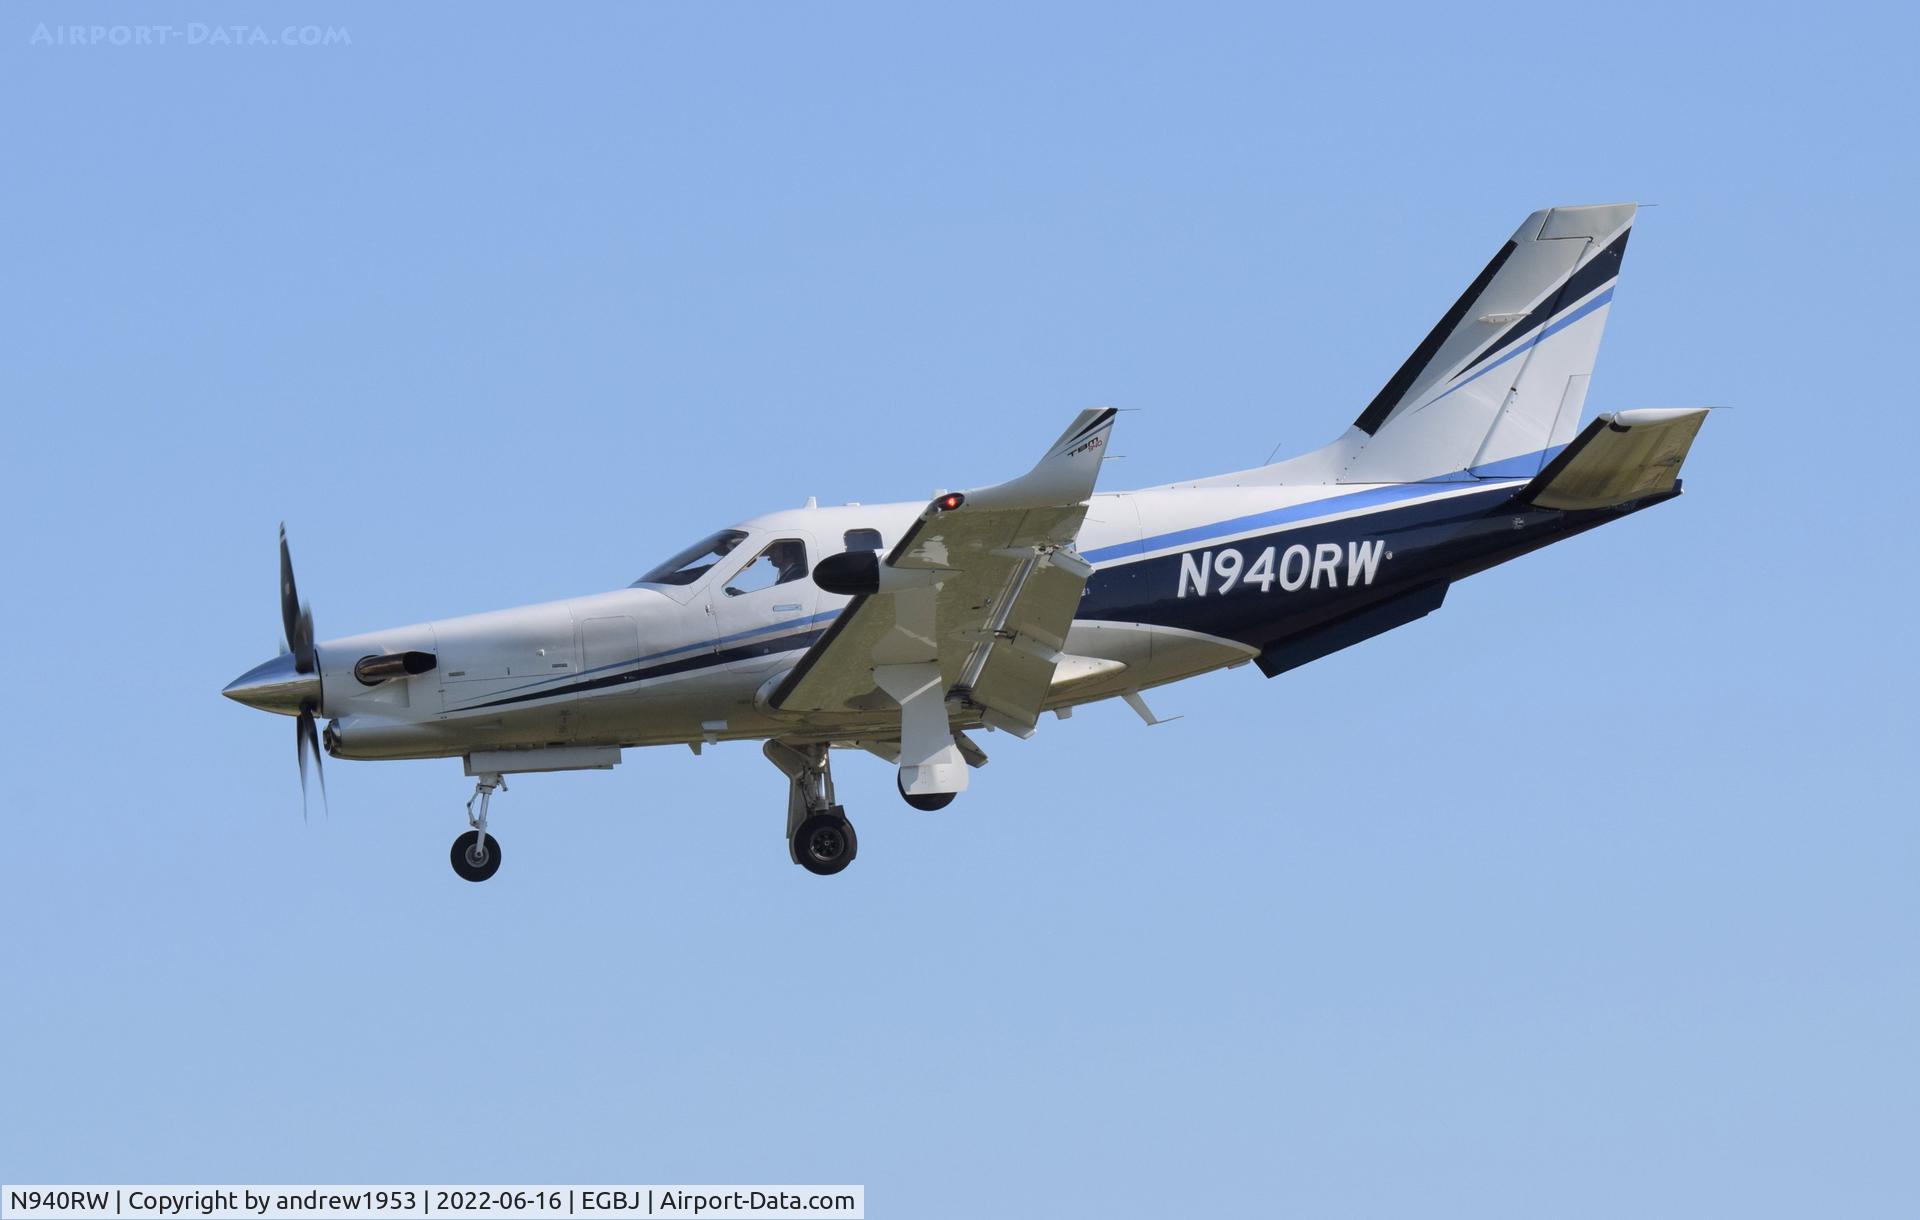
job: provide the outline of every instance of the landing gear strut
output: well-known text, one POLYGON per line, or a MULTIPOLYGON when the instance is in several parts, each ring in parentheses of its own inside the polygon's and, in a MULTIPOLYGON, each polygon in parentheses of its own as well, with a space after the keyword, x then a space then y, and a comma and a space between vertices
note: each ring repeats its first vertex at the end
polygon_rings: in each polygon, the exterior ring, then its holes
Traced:
POLYGON ((791 859, 816 875, 833 875, 845 869, 857 855, 857 836, 842 807, 835 803, 828 745, 822 744, 792 745, 770 739, 763 747, 763 754, 790 779, 787 834, 791 859))
POLYGON ((467 806, 469 824, 473 828, 455 839, 451 852, 451 866, 459 876, 470 882, 480 882, 491 878, 499 869, 502 857, 499 842, 487 834, 487 816, 491 796, 495 790, 506 791, 503 777, 498 772, 479 775, 475 792, 467 806), (474 808, 478 802, 477 816, 474 808))

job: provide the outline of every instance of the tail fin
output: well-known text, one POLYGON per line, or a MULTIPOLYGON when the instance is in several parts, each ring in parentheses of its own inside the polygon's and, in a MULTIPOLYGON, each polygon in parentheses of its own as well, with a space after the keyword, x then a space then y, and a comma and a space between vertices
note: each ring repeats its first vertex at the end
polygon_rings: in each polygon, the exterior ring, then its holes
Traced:
POLYGON ((1343 452, 1337 478, 1341 482, 1394 482, 1435 478, 1530 477, 1538 473, 1552 450, 1567 443, 1575 433, 1636 207, 1630 204, 1551 208, 1531 214, 1355 421, 1354 428, 1336 447, 1343 452))

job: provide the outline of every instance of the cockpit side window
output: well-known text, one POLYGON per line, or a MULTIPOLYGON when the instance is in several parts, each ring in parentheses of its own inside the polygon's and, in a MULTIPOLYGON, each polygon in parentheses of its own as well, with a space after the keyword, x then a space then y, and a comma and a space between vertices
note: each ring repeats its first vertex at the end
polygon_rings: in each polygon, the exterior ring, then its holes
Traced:
POLYGON ((722 530, 684 549, 641 576, 634 584, 688 585, 695 582, 719 561, 735 549, 748 535, 741 530, 722 530))
POLYGON ((771 543, 728 581, 724 591, 730 596, 738 596, 805 578, 809 571, 805 544, 797 539, 780 539, 771 543))
POLYGON ((845 531, 844 536, 845 548, 848 552, 875 551, 882 549, 882 537, 878 530, 867 528, 856 528, 845 531))

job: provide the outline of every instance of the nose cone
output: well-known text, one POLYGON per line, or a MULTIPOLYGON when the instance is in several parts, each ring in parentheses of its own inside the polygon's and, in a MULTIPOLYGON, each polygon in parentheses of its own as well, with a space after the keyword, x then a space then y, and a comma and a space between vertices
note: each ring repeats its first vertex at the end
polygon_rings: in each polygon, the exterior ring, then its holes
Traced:
POLYGON ((248 671, 226 686, 222 693, 238 702, 257 709, 291 716, 298 715, 304 702, 317 707, 321 699, 321 682, 318 673, 303 674, 296 672, 294 658, 289 654, 282 654, 248 671))

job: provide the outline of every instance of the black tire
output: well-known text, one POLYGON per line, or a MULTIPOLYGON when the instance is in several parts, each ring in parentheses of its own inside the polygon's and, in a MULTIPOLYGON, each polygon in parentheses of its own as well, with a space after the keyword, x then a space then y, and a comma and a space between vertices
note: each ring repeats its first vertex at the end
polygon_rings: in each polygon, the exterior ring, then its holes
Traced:
POLYGON ((896 772, 896 787, 903 799, 913 808, 924 811, 936 811, 944 808, 952 802, 958 794, 952 793, 923 794, 917 795, 907 793, 904 787, 904 782, 896 772))
POLYGON ((845 869, 857 855, 857 840, 852 823, 836 809, 812 815, 805 819, 796 830, 793 844, 795 857, 802 866, 816 875, 834 875, 845 869))
POLYGON ((452 867, 461 878, 471 882, 480 882, 491 878, 499 869, 502 857, 499 841, 491 835, 487 835, 484 847, 484 858, 476 862, 469 856, 480 843, 480 832, 470 829, 455 840, 450 855, 452 867))

